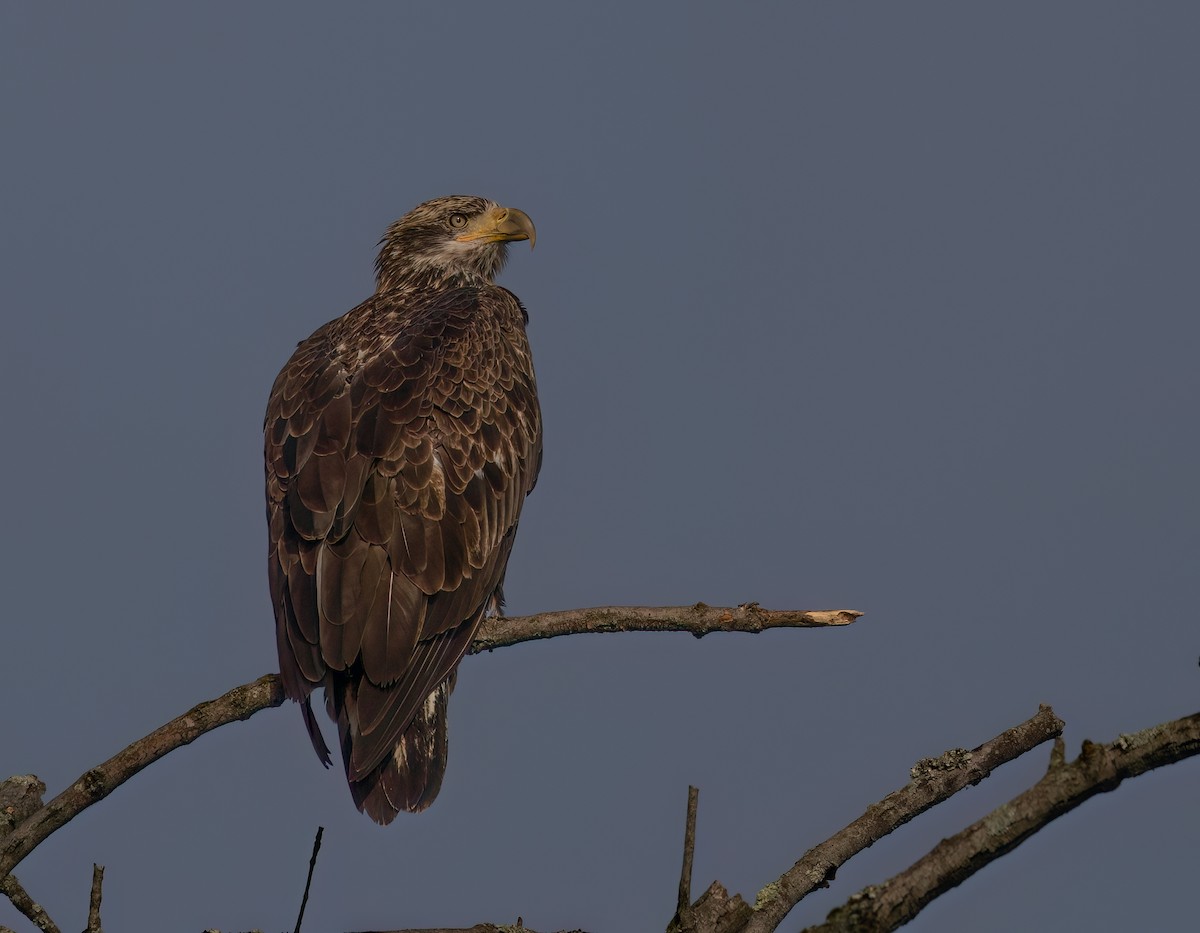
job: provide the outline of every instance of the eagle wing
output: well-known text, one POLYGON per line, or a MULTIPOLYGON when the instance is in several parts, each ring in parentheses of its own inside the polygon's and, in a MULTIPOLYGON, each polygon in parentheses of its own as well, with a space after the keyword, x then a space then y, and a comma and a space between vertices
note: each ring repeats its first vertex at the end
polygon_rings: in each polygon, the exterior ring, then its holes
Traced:
POLYGON ((493 286, 457 289, 400 300, 379 296, 322 328, 300 346, 277 378, 269 400, 265 425, 270 581, 286 694, 304 702, 305 719, 319 755, 328 763, 328 753, 306 702, 312 690, 324 683, 330 712, 339 723, 348 778, 363 781, 384 764, 421 707, 457 667, 487 609, 497 600, 523 501, 535 483, 541 460, 541 422, 522 306, 508 290, 493 286))

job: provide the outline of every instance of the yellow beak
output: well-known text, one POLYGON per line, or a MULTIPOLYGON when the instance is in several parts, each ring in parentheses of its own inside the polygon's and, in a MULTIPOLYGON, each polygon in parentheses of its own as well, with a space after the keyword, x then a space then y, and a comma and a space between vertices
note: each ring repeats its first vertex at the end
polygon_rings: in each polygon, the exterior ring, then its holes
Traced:
POLYGON ((459 234, 455 239, 463 242, 481 240, 489 242, 529 240, 532 248, 536 240, 536 233, 534 225, 530 217, 519 209, 502 207, 496 207, 484 213, 474 220, 463 233, 459 234))

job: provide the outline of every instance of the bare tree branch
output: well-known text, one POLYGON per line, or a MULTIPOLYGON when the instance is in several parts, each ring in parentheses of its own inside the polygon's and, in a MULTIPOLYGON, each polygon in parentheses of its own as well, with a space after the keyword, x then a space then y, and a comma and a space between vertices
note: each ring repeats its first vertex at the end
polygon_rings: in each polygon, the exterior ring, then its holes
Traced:
MULTIPOLYGON (((42 795, 45 791, 45 785, 35 775, 17 775, 0 782, 0 838, 8 836, 14 828, 43 806, 42 795)), ((16 877, 11 874, 0 879, 0 892, 6 896, 18 911, 45 933, 59 933, 59 929, 43 908, 30 897, 16 877)), ((0 928, 1 933, 8 928, 0 928)))
MULTIPOLYGON (((469 928, 427 928, 384 931, 371 931, 371 933, 535 933, 537 932, 524 926, 520 918, 518 918, 517 924, 500 926, 492 924, 478 924, 469 928)), ((586 933, 581 930, 568 931, 564 930, 557 933, 586 933)))
POLYGON ((220 698, 202 703, 129 746, 102 764, 88 771, 55 798, 28 817, 0 844, 0 879, 5 878, 22 859, 46 838, 83 810, 102 799, 135 774, 174 749, 190 743, 203 734, 227 723, 245 719, 262 709, 281 705, 285 700, 278 675, 267 675, 251 683, 235 688, 220 698))
MULTIPOLYGON (((17 864, 51 834, 89 806, 99 801, 135 774, 169 752, 222 725, 246 719, 264 709, 282 705, 284 698, 280 677, 272 674, 234 689, 219 698, 201 704, 127 747, 109 760, 85 773, 72 785, 24 820, 0 847, 0 880, 5 879, 17 864)), ((774 627, 824 627, 848 625, 863 613, 848 610, 806 612, 763 610, 754 602, 731 608, 712 607, 699 603, 688 607, 607 607, 486 620, 470 649, 472 653, 560 635, 625 631, 684 631, 699 636, 716 631, 757 633, 774 627)))
MULTIPOLYGON (((831 914, 827 922, 804 933, 843 933, 892 930, 912 918, 925 904, 1090 797, 1116 788, 1126 778, 1200 753, 1200 713, 1120 738, 1106 747, 1087 742, 1080 757, 1068 765, 1064 760, 1060 737, 1064 724, 1044 705, 1034 717, 972 750, 954 749, 937 758, 922 759, 910 771, 912 782, 870 807, 863 816, 809 852, 792 869, 760 891, 754 909, 716 882, 685 912, 677 912, 667 929, 693 933, 750 933, 775 930, 796 902, 816 887, 825 886, 843 862, 899 826, 967 786, 977 784, 998 767, 1052 738, 1056 739, 1048 773, 1038 784, 953 838, 945 840, 924 859, 883 885, 866 889, 831 914)), ((524 929, 518 920, 517 928, 485 924, 467 929, 452 928, 392 930, 387 933, 506 933, 524 929)), ((695 844, 694 788, 690 788, 683 875, 687 875, 689 845, 695 844)))
POLYGON ((683 931, 691 928, 691 894, 698 801, 698 788, 689 785, 688 794, 682 864, 677 901, 677 910, 668 927, 668 931, 683 931))
POLYGON ((681 933, 741 933, 753 915, 753 910, 739 894, 730 895, 720 882, 714 881, 700 898, 689 907, 687 914, 689 926, 682 928, 681 933))
POLYGON ((824 887, 845 861, 921 813, 967 786, 977 784, 1000 765, 1061 734, 1064 726, 1049 707, 1043 705, 1035 716, 972 750, 957 749, 949 751, 936 759, 923 759, 912 768, 910 783, 868 808, 867 812, 826 841, 809 850, 793 867, 758 893, 751 918, 744 928, 745 933, 771 933, 797 902, 817 887, 824 887))
POLYGON ((44 933, 60 933, 59 927, 52 920, 41 905, 35 902, 27 893, 14 876, 10 874, 0 881, 0 892, 7 896, 14 907, 44 933))
POLYGON ((89 900, 88 924, 85 933, 102 933, 100 913, 104 872, 104 867, 93 863, 93 876, 89 900))
POLYGON ((43 796, 46 790, 45 784, 34 775, 15 775, 0 782, 0 838, 5 837, 22 822, 43 806, 43 796))
POLYGON ((294 933, 300 933, 302 923, 310 892, 311 884, 317 858, 320 850, 323 833, 323 827, 319 826, 315 836, 307 874, 306 882, 297 920, 294 929, 294 933))
POLYGON ((699 637, 714 632, 758 633, 773 628, 808 628, 844 626, 853 622, 864 613, 852 610, 797 611, 793 610, 767 610, 753 602, 733 607, 712 607, 703 603, 677 607, 603 607, 552 612, 523 617, 494 617, 483 622, 468 652, 474 654, 524 642, 574 634, 593 634, 617 632, 687 632, 699 637))
MULTIPOLYGON (((891 930, 908 921, 929 902, 1090 797, 1116 788, 1126 778, 1200 753, 1200 713, 1127 736, 1103 747, 1086 741, 1079 759, 1067 764, 1058 738, 1048 772, 1039 783, 953 838, 944 840, 920 861, 882 885, 862 890, 812 931, 891 930)), ((695 841, 697 790, 690 786, 678 907, 669 929, 685 933, 768 933, 775 930, 796 903, 815 888, 826 886, 842 863, 893 830, 963 788, 985 779, 993 769, 1062 733, 1063 723, 1044 705, 1036 716, 971 751, 956 748, 935 759, 924 759, 911 769, 912 782, 883 799, 833 837, 808 851, 794 866, 759 892, 753 908, 715 882, 695 903, 689 904, 695 841)), ((279 676, 267 675, 193 708, 89 771, 51 801, 42 806, 43 784, 30 774, 0 782, 0 891, 43 932, 58 933, 58 928, 10 872, 33 849, 61 826, 157 759, 213 729, 285 702, 279 676)), ((753 602, 728 609, 700 604, 682 607, 606 607, 485 620, 470 650, 472 654, 559 635, 635 631, 684 631, 699 637, 714 631, 755 633, 778 627, 830 627, 850 624, 862 614, 852 610, 806 612, 764 610, 753 602)), ((530 933, 519 918, 515 926, 477 925, 470 928, 433 928, 398 930, 389 933, 530 933)), ((99 933, 103 867, 94 865, 87 933, 99 933)), ((318 829, 305 890, 306 902, 322 833, 318 829)))
POLYGON ((929 902, 959 884, 991 862, 1010 851, 1052 821, 1074 809, 1093 796, 1116 789, 1124 779, 1200 754, 1200 713, 1124 736, 1105 746, 1084 741, 1080 756, 1069 764, 1064 762, 1059 739, 1048 772, 1038 783, 955 836, 941 842, 923 858, 882 885, 868 887, 831 912, 825 923, 811 928, 805 933, 846 933, 863 930, 890 931, 909 921, 929 902))

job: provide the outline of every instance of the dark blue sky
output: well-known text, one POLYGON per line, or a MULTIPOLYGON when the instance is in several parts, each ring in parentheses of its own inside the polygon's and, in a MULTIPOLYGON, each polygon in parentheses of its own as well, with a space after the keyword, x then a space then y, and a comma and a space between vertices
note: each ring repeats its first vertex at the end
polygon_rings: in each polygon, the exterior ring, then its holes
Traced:
MULTIPOLYGON (((0 485, 6 492, 1 774, 37 772, 55 794, 83 771, 198 701, 277 668, 266 582, 260 430, 267 389, 296 342, 370 293, 375 243, 387 224, 422 199, 476 193, 528 211, 539 227, 537 252, 516 249, 502 281, 526 302, 546 424, 545 469, 524 516, 506 587, 513 614, 590 605, 760 602, 773 608, 858 608, 868 614, 848 630, 717 636, 581 636, 466 660, 451 706, 449 774, 434 808, 382 830, 355 812, 341 774, 316 763, 295 709, 266 712, 170 755, 44 844, 17 874, 66 929, 82 927, 92 861, 107 865, 103 920, 114 930, 285 928, 293 923, 315 826, 327 827, 305 928, 329 930, 510 922, 618 933, 662 929, 673 911, 687 783, 701 787, 695 890, 716 878, 746 897, 906 778, 916 759, 985 740, 1050 703, 1066 721, 1069 749, 1196 711, 1200 327, 1196 7, 1091 3, 956 4, 401 4, 11 5, 0 12, 5 438, 0 485)), ((1198 764, 1193 761, 1139 779, 1084 806, 928 908, 919 931, 1178 928, 1194 913, 1198 764)), ((872 847, 784 924, 799 929, 1026 787, 1045 769, 1044 748, 872 847)), ((26 928, 6 904, 0 923, 26 928)))

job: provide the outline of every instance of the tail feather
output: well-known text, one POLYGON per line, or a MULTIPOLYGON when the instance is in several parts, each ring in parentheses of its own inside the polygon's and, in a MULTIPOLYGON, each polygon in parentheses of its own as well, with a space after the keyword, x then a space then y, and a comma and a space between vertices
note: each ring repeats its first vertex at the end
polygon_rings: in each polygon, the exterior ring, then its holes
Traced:
POLYGON ((331 766, 332 761, 329 749, 313 713, 311 705, 311 697, 305 696, 300 702, 302 715, 308 734, 318 757, 327 768, 331 766))
POLYGON ((447 715, 448 701, 457 676, 453 672, 431 692, 417 709, 411 723, 400 736, 393 753, 365 776, 356 780, 349 776, 351 755, 357 726, 352 701, 340 703, 338 721, 343 757, 347 769, 349 786, 357 808, 379 824, 387 825, 400 811, 419 812, 430 806, 440 790, 447 763, 447 715))

